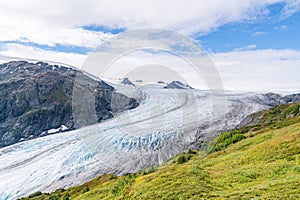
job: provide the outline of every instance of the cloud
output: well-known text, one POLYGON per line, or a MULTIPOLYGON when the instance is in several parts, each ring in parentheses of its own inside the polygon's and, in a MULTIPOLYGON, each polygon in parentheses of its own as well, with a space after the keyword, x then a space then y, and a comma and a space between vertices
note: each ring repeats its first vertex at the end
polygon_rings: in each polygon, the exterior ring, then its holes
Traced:
MULTIPOLYGON (((195 36, 206 34, 228 23, 258 22, 273 13, 269 10, 269 5, 284 4, 280 14, 281 19, 291 16, 300 9, 300 0, 217 0, 211 1, 187 0, 167 0, 163 1, 155 0, 134 0, 130 1, 114 0, 91 0, 81 1, 55 0, 47 1, 29 0, 25 2, 21 0, 12 0, 8 1, 0 1, 0 42, 10 42, 0 45, 0 55, 56 61, 66 63, 80 67, 87 56, 82 54, 57 52, 30 46, 32 43, 54 47, 60 45, 86 47, 92 49, 114 35, 108 31, 95 31, 86 29, 89 25, 102 26, 111 29, 123 29, 131 30, 139 28, 154 27, 175 30, 190 36, 195 36), (27 45, 16 44, 21 41, 27 45)), ((257 90, 272 90, 300 88, 299 79, 300 52, 289 50, 278 50, 270 49, 260 50, 256 49, 256 45, 251 44, 232 52, 211 54, 211 58, 215 63, 221 75, 226 89, 257 90)), ((181 65, 179 61, 167 55, 150 56, 146 54, 125 58, 119 62, 123 65, 130 62, 137 64, 150 63, 168 65, 181 65), (168 63, 159 63, 162 59, 168 63)), ((253 36, 263 35, 268 33, 261 31, 256 31, 253 36)), ((287 30, 289 27, 281 26, 277 30, 287 30)))
POLYGON ((296 12, 299 11, 300 7, 300 0, 290 0, 285 6, 283 10, 282 11, 280 16, 281 20, 287 18, 292 15, 296 12))
POLYGON ((300 51, 286 50, 263 49, 265 50, 257 50, 239 51, 224 53, 218 53, 211 56, 223 80, 225 88, 230 89, 246 90, 267 91, 289 90, 300 88, 300 78, 298 75, 300 72, 300 51))
POLYGON ((33 59, 47 61, 51 61, 64 63, 80 68, 82 65, 87 56, 85 55, 74 53, 68 53, 52 51, 45 50, 38 48, 17 44, 7 44, 0 50, 0 54, 3 58, 2 57, 3 62, 6 62, 10 60, 10 58, 14 58, 29 59, 33 59))
MULTIPOLYGON (((268 92, 272 91, 276 92, 281 91, 286 91, 299 90, 300 86, 300 67, 300 51, 267 49, 262 50, 254 49, 247 49, 249 50, 235 51, 224 53, 217 53, 209 55, 219 74, 223 83, 224 89, 229 90, 255 91, 268 92)), ((154 81, 160 79, 166 81, 177 80, 181 80, 197 88, 207 89, 205 78, 205 74, 199 76, 190 65, 179 57, 169 54, 164 53, 160 54, 152 54, 148 52, 140 52, 132 53, 122 57, 115 61, 106 72, 104 78, 112 78, 129 77, 133 80, 141 79, 154 81)))
POLYGON ((104 40, 112 36, 110 33, 97 32, 80 28, 91 24, 113 28, 120 28, 133 29, 147 27, 156 27, 176 30, 189 35, 198 34, 205 34, 227 23, 247 21, 252 21, 264 16, 268 9, 269 5, 282 2, 286 5, 281 13, 285 16, 290 15, 298 9, 298 1, 284 0, 245 0, 241 1, 237 0, 229 0, 225 1, 219 0, 212 1, 184 0, 168 0, 164 1, 154 0, 149 1, 145 0, 137 0, 127 1, 117 0, 113 1, 107 0, 91 0, 83 1, 53 0, 49 1, 27 0, 25 4, 22 0, 0 1, 0 26, 3 31, 0 32, 0 41, 23 41, 52 46, 57 44, 83 46, 93 48, 98 45, 104 40))
MULTIPOLYGON (((256 49, 245 49, 224 53, 216 53, 208 55, 220 74, 225 89, 230 90, 259 91, 286 91, 295 90, 300 88, 300 67, 300 51, 267 49, 262 50, 256 49)), ((165 80, 169 81, 174 78, 185 81, 191 85, 198 88, 207 89, 205 86, 205 81, 200 78, 186 61, 175 55, 164 52, 162 53, 154 53, 146 51, 136 51, 119 58, 111 65, 104 78, 119 78, 125 76, 131 76, 135 79, 148 78, 148 81, 166 78, 165 80), (162 71, 169 73, 162 73, 162 71)), ((17 55, 22 58, 26 58, 67 63, 77 67, 81 67, 88 56, 74 53, 65 53, 45 50, 28 46, 16 44, 7 44, 0 52, 0 54, 10 57, 17 55)))
POLYGON ((262 31, 259 31, 255 32, 251 35, 254 36, 261 36, 266 35, 269 33, 262 31))
POLYGON ((249 45, 247 45, 241 48, 234 49, 234 51, 241 51, 245 50, 256 49, 257 47, 257 45, 253 44, 249 45))
POLYGON ((274 29, 281 31, 285 31, 289 30, 289 27, 285 25, 281 25, 283 26, 275 26, 274 29))

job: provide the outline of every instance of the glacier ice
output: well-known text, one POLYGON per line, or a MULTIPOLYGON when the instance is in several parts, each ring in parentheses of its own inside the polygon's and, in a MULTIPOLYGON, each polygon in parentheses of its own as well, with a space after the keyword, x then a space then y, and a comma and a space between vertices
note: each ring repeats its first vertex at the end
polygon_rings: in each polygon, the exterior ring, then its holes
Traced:
POLYGON ((197 137, 208 140, 226 129, 234 128, 244 117, 253 112, 268 108, 267 104, 263 104, 256 99, 263 99, 263 95, 252 93, 244 93, 226 92, 226 118, 220 113, 212 113, 211 96, 219 94, 208 91, 165 89, 154 87, 142 87, 136 90, 131 87, 126 92, 123 86, 123 91, 126 95, 135 94, 141 100, 140 105, 136 108, 120 114, 114 118, 98 124, 75 130, 47 136, 19 143, 0 149, 0 199, 13 199, 39 191, 49 192, 59 188, 64 188, 80 184, 105 173, 111 173, 120 174, 134 172, 147 167, 160 164, 168 159, 189 148, 195 141, 197 137))

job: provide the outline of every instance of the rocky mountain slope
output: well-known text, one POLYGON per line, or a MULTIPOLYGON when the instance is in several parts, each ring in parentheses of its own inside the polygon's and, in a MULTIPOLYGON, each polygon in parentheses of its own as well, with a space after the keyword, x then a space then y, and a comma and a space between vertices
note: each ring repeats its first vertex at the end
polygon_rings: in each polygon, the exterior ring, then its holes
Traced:
POLYGON ((95 99, 95 106, 98 122, 111 118, 113 115, 111 106, 112 96, 115 98, 114 101, 120 100, 119 112, 125 110, 136 107, 138 103, 133 99, 129 99, 124 95, 114 92, 114 88, 102 81, 97 81, 87 76, 80 71, 73 68, 55 65, 51 65, 43 62, 32 63, 24 61, 14 61, 0 65, 0 147, 2 147, 26 140, 54 133, 59 131, 70 130, 81 127, 75 127, 72 111, 72 95, 74 88, 75 79, 78 84, 75 84, 76 89, 83 91, 89 91, 94 93, 95 99), (130 102, 129 105, 122 105, 122 99, 125 102, 130 102))

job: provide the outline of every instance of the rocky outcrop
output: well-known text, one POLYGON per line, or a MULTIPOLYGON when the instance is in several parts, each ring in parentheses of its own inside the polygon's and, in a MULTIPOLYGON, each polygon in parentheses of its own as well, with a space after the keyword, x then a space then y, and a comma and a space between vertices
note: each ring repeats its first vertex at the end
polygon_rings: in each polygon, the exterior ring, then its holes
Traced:
POLYGON ((130 78, 124 78, 121 83, 121 84, 126 85, 136 86, 128 79, 130 78))
POLYGON ((194 89, 188 85, 184 84, 179 81, 173 81, 166 86, 163 88, 170 89, 194 89))
MULTIPOLYGON (((264 94, 262 99, 257 100, 259 103, 267 105, 271 107, 273 107, 282 104, 288 104, 293 103, 300 102, 300 94, 294 94, 283 96, 273 93, 268 93, 264 94)), ((242 120, 236 128, 240 128, 246 126, 256 125, 256 124, 260 123, 265 120, 265 116, 261 115, 264 114, 260 112, 258 113, 254 113, 249 115, 242 120)), ((292 117, 294 116, 293 113, 287 113, 286 118, 292 117)))
POLYGON ((136 100, 127 97, 121 94, 114 92, 114 88, 100 80, 97 81, 85 75, 80 71, 76 69, 56 65, 52 65, 42 62, 32 63, 24 61, 14 61, 0 65, 0 147, 2 147, 26 140, 53 133, 51 130, 57 129, 62 131, 76 129, 72 113, 72 95, 76 78, 84 79, 84 85, 76 84, 75 87, 80 87, 81 89, 93 92, 95 97, 95 108, 98 122, 111 118, 114 114, 111 107, 112 98, 121 100, 117 112, 136 107, 138 104, 136 100), (130 105, 123 105, 124 99, 130 105), (65 129, 60 129, 63 125, 65 129))

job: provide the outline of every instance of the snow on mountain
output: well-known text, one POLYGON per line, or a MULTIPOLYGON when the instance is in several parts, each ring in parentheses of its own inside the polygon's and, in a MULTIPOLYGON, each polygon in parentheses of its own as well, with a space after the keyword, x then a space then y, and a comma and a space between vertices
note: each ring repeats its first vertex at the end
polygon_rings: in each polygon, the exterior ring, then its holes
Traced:
POLYGON ((173 81, 166 86, 165 87, 165 88, 172 89, 194 89, 188 85, 184 84, 179 81, 173 81))
POLYGON ((0 199, 14 199, 38 191, 49 192, 59 188, 64 188, 80 184, 104 173, 124 174, 130 172, 135 172, 146 167, 160 164, 179 153, 189 148, 195 141, 197 137, 207 140, 223 131, 225 127, 229 129, 235 127, 245 117, 249 114, 270 107, 257 99, 264 99, 263 95, 251 93, 227 93, 225 106, 226 116, 222 115, 222 110, 215 110, 211 102, 213 96, 221 100, 224 96, 216 92, 193 90, 172 90, 153 87, 140 87, 128 90, 123 89, 127 86, 121 86, 118 91, 132 92, 132 96, 138 96, 141 104, 136 108, 125 112, 116 117, 104 122, 79 129, 26 141, 0 149, 0 199))

